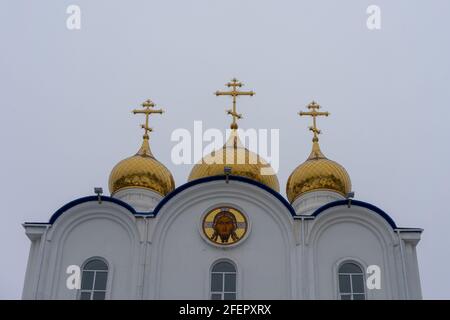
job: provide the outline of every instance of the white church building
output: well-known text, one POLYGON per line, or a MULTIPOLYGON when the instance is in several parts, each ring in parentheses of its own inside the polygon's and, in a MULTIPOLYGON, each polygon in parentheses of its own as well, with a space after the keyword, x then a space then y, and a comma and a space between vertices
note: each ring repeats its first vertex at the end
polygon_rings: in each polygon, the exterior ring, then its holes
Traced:
POLYGON ((308 111, 299 114, 312 117, 313 144, 310 154, 291 174, 286 185, 286 198, 281 194, 277 176, 263 171, 271 167, 256 154, 246 149, 239 138, 236 120, 241 117, 236 111, 236 98, 241 95, 253 95, 253 92, 239 91, 240 83, 233 79, 228 85, 231 91, 215 93, 233 97, 231 134, 224 146, 203 159, 193 167, 187 182, 177 187, 169 170, 155 158, 150 149, 148 119, 151 113, 161 113, 150 100, 143 103, 143 109, 133 111, 145 115, 143 144, 136 154, 119 162, 112 170, 109 179, 110 196, 100 195, 88 196, 71 201, 56 211, 46 223, 28 222, 23 224, 31 244, 23 292, 23 299, 330 299, 422 299, 416 249, 423 229, 399 227, 386 212, 373 204, 353 199, 350 178, 343 166, 327 158, 320 150, 316 117, 329 115, 314 102, 308 105, 308 111), (69 272, 75 266, 79 270, 76 288, 68 286, 68 278, 78 274, 69 272), (241 156, 246 161, 235 161, 241 156))

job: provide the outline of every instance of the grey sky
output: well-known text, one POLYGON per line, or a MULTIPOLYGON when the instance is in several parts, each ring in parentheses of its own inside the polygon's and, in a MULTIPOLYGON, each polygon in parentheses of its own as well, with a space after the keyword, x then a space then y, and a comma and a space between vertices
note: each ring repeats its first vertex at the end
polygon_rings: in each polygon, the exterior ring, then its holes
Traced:
POLYGON ((0 298, 20 298, 30 243, 20 224, 25 221, 48 221, 52 213, 69 201, 92 193, 94 185, 107 188, 108 174, 118 161, 136 152, 141 141, 140 118, 129 113, 148 97, 167 111, 153 120, 152 151, 172 172, 178 186, 185 183, 192 165, 176 166, 170 162, 171 132, 177 128, 193 129, 193 120, 204 120, 204 127, 227 128, 230 121, 223 110, 230 106, 229 100, 212 95, 234 76, 257 93, 254 97, 240 99, 239 111, 243 113, 242 128, 280 128, 280 169, 278 175, 283 195, 288 174, 310 153, 309 121, 295 114, 314 98, 332 115, 319 121, 322 151, 330 158, 344 165, 350 174, 357 199, 373 203, 389 213, 399 226, 425 228, 418 252, 424 298, 450 298, 448 267, 450 262, 449 231, 450 213, 448 207, 450 172, 449 129, 450 109, 450 45, 448 40, 450 1, 420 1, 274 1, 248 0, 210 1, 85 1, 44 1, 0 0, 0 85, 1 99, 0 134, 2 155, 0 165, 1 222, 0 227, 0 298), (82 11, 82 27, 79 32, 66 29, 66 9, 69 4, 78 4, 82 11), (366 9, 371 3, 381 6, 382 30, 372 32, 366 28, 366 9))

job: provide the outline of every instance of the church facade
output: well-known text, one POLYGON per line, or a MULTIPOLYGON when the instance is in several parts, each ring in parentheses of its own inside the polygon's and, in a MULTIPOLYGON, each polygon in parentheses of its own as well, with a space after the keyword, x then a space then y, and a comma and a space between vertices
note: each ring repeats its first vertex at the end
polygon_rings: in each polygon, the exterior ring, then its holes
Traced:
POLYGON ((119 162, 112 170, 109 180, 111 196, 97 195, 76 199, 56 211, 46 223, 28 222, 23 225, 31 244, 23 293, 23 299, 331 299, 421 299, 421 292, 416 248, 422 229, 398 227, 388 214, 373 204, 352 199, 350 177, 343 166, 327 158, 320 150, 316 117, 329 115, 313 102, 300 115, 313 117, 313 141, 310 156, 291 173, 286 186, 286 198, 281 195, 277 175, 263 174, 261 169, 271 167, 256 154, 245 148, 239 138, 236 120, 241 117, 236 111, 236 98, 240 95, 253 95, 253 92, 239 91, 240 83, 234 80, 229 83, 230 91, 215 93, 233 97, 231 134, 224 146, 194 165, 187 182, 177 187, 169 170, 155 158, 150 149, 148 119, 151 114, 160 112, 151 101, 146 101, 141 109, 133 112, 145 114, 144 135, 141 147, 135 155, 119 162), (240 157, 246 161, 235 161, 240 157))

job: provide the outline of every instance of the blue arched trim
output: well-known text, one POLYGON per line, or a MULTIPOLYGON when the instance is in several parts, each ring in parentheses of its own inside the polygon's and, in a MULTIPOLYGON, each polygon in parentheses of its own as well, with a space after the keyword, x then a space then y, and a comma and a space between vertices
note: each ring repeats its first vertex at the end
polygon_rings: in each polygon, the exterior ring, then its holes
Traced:
MULTIPOLYGON (((382 217, 383 219, 387 221, 390 226, 394 229, 398 229, 393 219, 385 212, 379 208, 369 203, 357 200, 351 200, 351 205, 353 206, 357 206, 366 208, 376 213, 382 217)), ((318 208, 312 215, 312 216, 316 217, 323 212, 330 208, 338 206, 347 206, 349 201, 347 200, 339 200, 337 201, 331 202, 324 205, 318 208)))
MULTIPOLYGON (((218 175, 216 176, 211 176, 190 181, 182 185, 175 189, 164 198, 160 201, 153 211, 153 215, 157 215, 161 208, 172 198, 179 193, 188 188, 192 186, 212 181, 222 180, 226 180, 226 175, 218 175)), ((285 206, 292 216, 296 216, 295 210, 285 198, 281 194, 269 187, 259 182, 245 177, 239 176, 229 175, 228 179, 242 182, 254 185, 261 188, 270 193, 274 196, 285 206)))
MULTIPOLYGON (((135 209, 125 202, 119 199, 107 196, 101 196, 102 201, 108 202, 112 202, 127 209, 134 215, 138 214, 143 215, 149 215, 156 216, 165 204, 171 199, 178 194, 192 186, 212 181, 225 180, 227 176, 223 175, 218 175, 197 179, 186 183, 176 188, 162 199, 155 208, 153 212, 136 212, 135 209)), ((242 182, 254 185, 261 188, 270 193, 274 196, 285 206, 292 216, 296 217, 297 216, 294 209, 288 201, 279 193, 267 186, 257 181, 245 177, 229 175, 228 179, 242 182)), ((50 218, 49 223, 52 224, 65 212, 71 208, 82 203, 93 201, 98 201, 98 196, 87 196, 71 201, 56 211, 50 218)), ((351 200, 351 206, 357 206, 366 208, 376 213, 386 220, 393 229, 398 229, 393 219, 385 212, 372 204, 357 200, 351 200)), ((323 212, 332 207, 348 205, 348 200, 340 200, 328 203, 318 208, 311 216, 316 217, 323 212)))
MULTIPOLYGON (((65 212, 75 206, 86 202, 94 201, 98 201, 98 196, 87 196, 72 201, 68 203, 56 211, 51 217, 49 221, 50 224, 52 224, 65 212)), ((125 208, 131 212, 132 214, 136 214, 137 213, 134 209, 134 208, 119 199, 106 196, 101 196, 101 200, 105 202, 112 202, 121 206, 125 208)))
MULTIPOLYGON (((129 210, 132 214, 149 215, 156 216, 165 204, 176 195, 192 186, 212 181, 223 180, 227 179, 225 175, 219 175, 217 176, 213 176, 197 179, 186 183, 178 187, 164 197, 155 208, 153 212, 137 212, 127 203, 119 199, 107 196, 101 196, 102 201, 115 203, 129 210)), ((296 215, 294 209, 282 195, 269 187, 257 181, 245 177, 229 175, 228 179, 242 182, 254 185, 261 188, 270 193, 274 196, 285 206, 292 216, 296 215)), ((65 212, 71 208, 82 203, 93 201, 98 201, 98 196, 87 196, 71 201, 56 211, 51 217, 49 223, 52 224, 65 212)))

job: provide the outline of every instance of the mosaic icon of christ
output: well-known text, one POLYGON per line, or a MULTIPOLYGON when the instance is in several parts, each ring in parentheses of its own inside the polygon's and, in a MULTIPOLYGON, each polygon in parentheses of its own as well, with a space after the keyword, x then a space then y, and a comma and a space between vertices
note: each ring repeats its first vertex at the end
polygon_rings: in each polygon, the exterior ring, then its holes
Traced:
POLYGON ((211 236, 211 240, 217 242, 218 236, 222 243, 229 243, 230 236, 234 243, 235 241, 240 240, 236 233, 238 227, 236 217, 231 212, 227 211, 222 211, 214 217, 212 227, 214 231, 213 235, 211 236))

